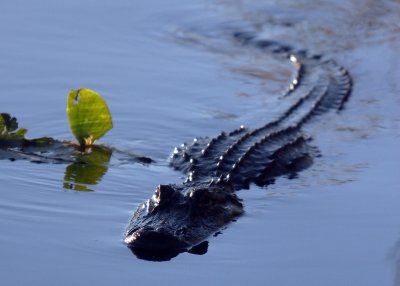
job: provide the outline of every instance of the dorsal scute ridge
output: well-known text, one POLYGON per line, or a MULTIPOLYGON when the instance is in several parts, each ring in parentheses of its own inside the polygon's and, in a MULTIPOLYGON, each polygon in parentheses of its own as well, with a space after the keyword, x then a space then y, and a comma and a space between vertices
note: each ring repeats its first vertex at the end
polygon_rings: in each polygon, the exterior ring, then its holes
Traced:
POLYGON ((259 175, 258 173, 264 168, 276 152, 284 146, 290 146, 291 143, 297 141, 299 137, 303 137, 302 136, 299 129, 295 128, 290 128, 290 130, 288 129, 275 133, 281 137, 279 144, 273 144, 273 139, 267 137, 255 143, 250 147, 246 151, 232 166, 232 168, 228 171, 226 175, 230 174, 230 177, 234 177, 232 173, 238 172, 239 168, 247 169, 247 172, 253 172, 253 179, 259 175), (262 156, 258 155, 261 151, 262 156))
POLYGON ((292 65, 295 69, 295 74, 289 85, 286 89, 286 91, 284 91, 283 96, 287 96, 291 95, 302 82, 305 75, 305 69, 304 65, 300 62, 296 55, 292 54, 288 54, 288 58, 292 64, 292 65))
POLYGON ((190 145, 185 144, 176 148, 171 156, 171 164, 174 168, 187 174, 186 182, 190 183, 211 181, 215 184, 228 183, 236 184, 239 189, 245 187, 252 182, 259 184, 267 183, 274 174, 292 173, 309 163, 311 158, 316 154, 309 145, 301 130, 302 126, 314 117, 332 110, 341 110, 350 95, 352 84, 352 80, 347 70, 342 67, 332 60, 324 59, 321 55, 311 54, 303 50, 296 50, 289 45, 267 40, 258 40, 252 34, 239 32, 234 34, 235 38, 243 44, 252 45, 263 50, 286 59, 295 67, 295 74, 282 98, 290 97, 294 103, 283 110, 280 116, 257 129, 249 129, 242 126, 228 133, 222 132, 214 138, 198 138, 190 145))

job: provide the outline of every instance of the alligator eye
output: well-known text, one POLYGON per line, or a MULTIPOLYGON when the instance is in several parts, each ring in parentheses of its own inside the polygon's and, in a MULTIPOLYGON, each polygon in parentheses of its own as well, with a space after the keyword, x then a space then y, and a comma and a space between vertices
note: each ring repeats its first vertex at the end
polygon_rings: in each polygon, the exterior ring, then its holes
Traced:
POLYGON ((154 200, 159 203, 162 204, 169 202, 175 197, 176 193, 175 189, 170 185, 159 185, 156 190, 154 194, 154 200))
POLYGON ((191 191, 189 195, 190 200, 195 206, 200 207, 204 207, 209 206, 212 202, 212 197, 207 189, 195 189, 191 191))

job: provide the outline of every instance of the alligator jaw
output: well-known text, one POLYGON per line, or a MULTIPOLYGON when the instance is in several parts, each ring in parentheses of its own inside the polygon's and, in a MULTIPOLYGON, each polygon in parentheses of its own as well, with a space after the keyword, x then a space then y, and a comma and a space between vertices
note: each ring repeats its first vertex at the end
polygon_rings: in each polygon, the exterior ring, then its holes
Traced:
POLYGON ((176 237, 170 234, 154 230, 144 228, 140 228, 142 229, 137 230, 130 234, 125 237, 124 242, 131 248, 146 249, 156 251, 162 251, 166 249, 170 249, 181 250, 185 249, 189 246, 186 243, 180 240, 176 237))
POLYGON ((166 261, 171 259, 181 253, 187 251, 188 245, 173 236, 168 234, 147 229, 139 229, 130 234, 125 237, 124 241, 135 256, 142 259, 146 260, 157 261, 166 261))
POLYGON ((243 207, 238 197, 231 191, 231 187, 226 184, 215 185, 205 184, 197 184, 195 185, 162 185, 158 186, 153 196, 138 206, 126 231, 124 241, 127 245, 138 258, 157 261, 170 259, 182 252, 189 252, 195 254, 204 254, 207 250, 205 239, 243 213, 243 207))

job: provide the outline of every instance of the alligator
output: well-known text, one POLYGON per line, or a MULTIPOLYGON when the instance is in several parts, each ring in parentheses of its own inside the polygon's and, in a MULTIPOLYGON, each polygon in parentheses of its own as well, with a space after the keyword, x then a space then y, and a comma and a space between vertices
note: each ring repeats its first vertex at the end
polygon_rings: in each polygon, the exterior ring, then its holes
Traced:
POLYGON ((315 117, 330 111, 341 111, 352 90, 352 80, 348 71, 333 60, 302 50, 297 50, 288 45, 269 40, 259 39, 248 33, 236 32, 233 37, 240 44, 255 47, 288 61, 295 69, 295 75, 283 96, 289 104, 276 119, 258 128, 252 129, 242 126, 230 133, 222 132, 214 138, 197 138, 190 144, 185 143, 174 149, 170 158, 170 166, 186 175, 185 181, 181 184, 159 185, 152 197, 139 205, 133 215, 126 229, 124 241, 138 258, 150 260, 168 260, 183 252, 202 254, 207 251, 207 238, 219 231, 244 213, 244 209, 241 199, 236 195, 237 191, 248 188, 252 184, 263 186, 273 183, 276 177, 284 175, 294 177, 300 171, 310 166, 319 153, 317 149, 309 143, 311 139, 305 134, 303 126, 315 117))

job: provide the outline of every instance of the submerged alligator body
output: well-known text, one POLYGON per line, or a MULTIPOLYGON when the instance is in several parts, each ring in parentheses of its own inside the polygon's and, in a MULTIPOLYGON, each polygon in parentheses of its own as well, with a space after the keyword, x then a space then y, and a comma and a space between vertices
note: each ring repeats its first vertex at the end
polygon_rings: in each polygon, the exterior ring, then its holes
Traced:
POLYGON ((250 129, 243 126, 229 133, 222 132, 216 138, 196 138, 192 144, 183 144, 172 152, 170 166, 188 176, 181 185, 159 185, 151 198, 138 206, 126 230, 124 241, 138 257, 153 260, 164 260, 169 259, 184 251, 199 253, 206 251, 205 240, 243 213, 243 206, 235 191, 248 188, 251 183, 261 186, 269 185, 277 176, 284 175, 291 176, 310 165, 318 153, 310 144, 302 129, 303 125, 316 116, 332 110, 341 110, 351 91, 352 84, 350 76, 346 70, 332 60, 326 60, 317 55, 309 55, 303 51, 297 51, 288 46, 265 40, 258 40, 244 33, 236 33, 235 38, 242 43, 262 49, 290 62, 297 71, 296 75, 284 96, 289 105, 276 120, 255 129, 250 129))

